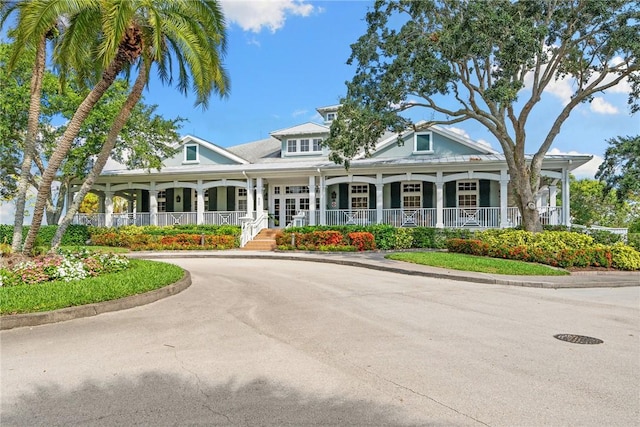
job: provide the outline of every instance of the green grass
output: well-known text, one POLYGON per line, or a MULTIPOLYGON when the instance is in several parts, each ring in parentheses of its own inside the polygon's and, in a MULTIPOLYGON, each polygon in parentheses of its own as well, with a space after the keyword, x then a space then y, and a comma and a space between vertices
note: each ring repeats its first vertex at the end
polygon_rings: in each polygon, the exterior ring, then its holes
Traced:
POLYGON ((447 268, 457 270, 478 272, 495 274, 516 275, 566 275, 570 272, 539 264, 528 263, 520 261, 476 256, 464 254, 441 252, 404 252, 390 254, 385 257, 389 259, 403 261, 436 267, 447 268))
POLYGON ((127 248, 121 247, 99 246, 70 246, 66 245, 64 246, 60 246, 61 249, 73 251, 83 250, 87 250, 91 252, 119 253, 127 253, 131 251, 127 248))
POLYGON ((175 282, 182 278, 184 273, 181 267, 165 263, 145 260, 130 259, 130 268, 123 271, 71 282, 54 281, 36 285, 24 285, 4 287, 0 287, 0 314, 11 314, 47 311, 68 307, 112 300, 157 289, 175 282))

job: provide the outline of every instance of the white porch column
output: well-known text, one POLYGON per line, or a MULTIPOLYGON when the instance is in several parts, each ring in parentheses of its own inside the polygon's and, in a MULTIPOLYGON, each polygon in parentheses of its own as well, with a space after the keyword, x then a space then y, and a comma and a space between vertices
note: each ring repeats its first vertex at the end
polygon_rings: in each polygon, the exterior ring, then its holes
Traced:
POLYGON ((437 172, 436 181, 436 228, 444 228, 444 202, 443 189, 444 185, 442 172, 437 172))
POLYGON ((310 198, 309 205, 309 225, 316 225, 316 181, 315 176, 309 176, 308 184, 309 188, 309 194, 310 198))
POLYGON ((108 227, 112 227, 113 221, 113 192, 111 191, 105 191, 105 226, 108 227))
POLYGON ((506 228, 510 226, 509 222, 508 213, 508 187, 509 179, 508 174, 506 170, 501 170, 500 187, 500 228, 506 228))
MULTIPOLYGON (((150 224, 156 226, 157 226, 157 220, 158 206, 157 199, 158 191, 153 189, 149 191, 149 204, 150 224)), ((152 182, 152 188, 155 186, 152 182)))
POLYGON ((557 204, 556 202, 557 194, 557 187, 555 183, 549 186, 549 199, 550 221, 550 225, 558 225, 558 216, 556 208, 557 204))
POLYGON ((321 174, 319 178, 320 184, 319 182, 320 200, 320 225, 326 225, 326 190, 325 177, 321 174))
POLYGON ((249 217, 254 218, 253 212, 254 206, 254 191, 253 178, 246 177, 247 181, 246 180, 247 200, 247 209, 246 216, 249 217))
POLYGON ((256 210, 258 214, 262 214, 265 210, 264 205, 264 187, 263 178, 259 177, 257 178, 256 179, 256 210))
POLYGON ((383 224, 383 219, 384 195, 383 188, 384 190, 383 178, 381 173, 376 174, 376 216, 378 224, 383 224))
POLYGON ((570 205, 570 185, 569 172, 567 168, 563 168, 562 175, 562 183, 561 181, 562 189, 562 209, 563 225, 567 226, 571 226, 570 205))
POLYGON ((196 197, 196 223, 199 225, 204 223, 204 213, 205 207, 204 192, 202 180, 197 180, 196 197))

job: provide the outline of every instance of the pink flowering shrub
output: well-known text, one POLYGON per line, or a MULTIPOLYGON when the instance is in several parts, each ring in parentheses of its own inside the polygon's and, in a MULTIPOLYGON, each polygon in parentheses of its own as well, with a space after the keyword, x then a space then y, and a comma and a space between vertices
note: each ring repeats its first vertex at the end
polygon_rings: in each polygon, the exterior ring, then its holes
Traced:
POLYGON ((80 280, 90 276, 94 276, 123 270, 128 267, 129 261, 126 257, 108 253, 92 253, 88 251, 71 252, 60 250, 58 254, 51 254, 31 259, 7 268, 0 268, 0 286, 35 285, 54 280, 61 280, 65 281, 80 280))

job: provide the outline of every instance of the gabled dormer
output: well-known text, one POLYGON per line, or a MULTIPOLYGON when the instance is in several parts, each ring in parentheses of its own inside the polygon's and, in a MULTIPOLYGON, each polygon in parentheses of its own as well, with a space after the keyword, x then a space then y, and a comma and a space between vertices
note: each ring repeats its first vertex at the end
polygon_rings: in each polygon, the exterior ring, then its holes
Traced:
POLYGON ((177 146, 178 152, 172 157, 164 161, 165 166, 182 166, 215 165, 248 164, 248 161, 225 149, 205 140, 189 135, 181 139, 177 146))
POLYGON ((281 157, 314 156, 323 156, 323 148, 322 144, 328 135, 329 131, 329 127, 315 123, 309 122, 304 124, 272 132, 271 136, 281 141, 281 157))
POLYGON ((321 107, 317 108, 316 110, 322 117, 325 125, 330 126, 332 122, 336 119, 338 110, 341 106, 341 103, 336 105, 321 107))

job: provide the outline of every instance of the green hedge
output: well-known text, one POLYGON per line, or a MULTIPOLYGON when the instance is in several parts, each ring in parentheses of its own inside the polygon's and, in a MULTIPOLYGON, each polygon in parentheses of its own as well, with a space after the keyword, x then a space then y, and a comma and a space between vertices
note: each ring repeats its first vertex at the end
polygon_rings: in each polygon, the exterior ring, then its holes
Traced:
POLYGON ((282 242, 286 242, 290 245, 292 232, 298 235, 310 235, 315 232, 336 231, 341 233, 347 241, 348 233, 357 232, 366 232, 370 233, 374 236, 376 248, 383 250, 418 248, 436 248, 440 249, 445 248, 447 239, 454 238, 469 238, 473 236, 474 232, 464 229, 444 229, 423 227, 397 228, 390 225, 380 224, 378 225, 356 226, 315 226, 293 227, 283 230, 281 236, 282 242))
MULTIPOLYGON (((61 244, 73 246, 80 245, 85 245, 90 238, 89 227, 84 225, 69 225, 63 237, 61 244)), ((58 227, 57 225, 46 225, 40 227, 36 240, 36 246, 50 246, 54 236, 58 227)), ((0 225, 0 243, 5 243, 10 245, 12 243, 14 226, 12 225, 0 225)), ((26 226, 22 228, 23 242, 26 237, 30 227, 26 226)))
POLYGON ((617 242, 611 245, 604 245, 595 241, 594 237, 585 234, 566 231, 545 231, 541 233, 532 233, 521 230, 505 229, 501 230, 490 230, 476 233, 473 239, 451 239, 447 241, 447 247, 450 251, 475 255, 487 256, 532 262, 536 262, 559 267, 600 267, 615 268, 625 270, 640 270, 640 253, 630 246, 617 242))

